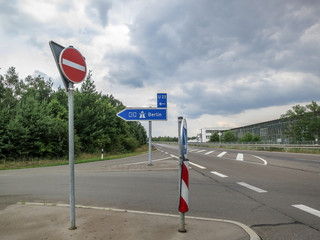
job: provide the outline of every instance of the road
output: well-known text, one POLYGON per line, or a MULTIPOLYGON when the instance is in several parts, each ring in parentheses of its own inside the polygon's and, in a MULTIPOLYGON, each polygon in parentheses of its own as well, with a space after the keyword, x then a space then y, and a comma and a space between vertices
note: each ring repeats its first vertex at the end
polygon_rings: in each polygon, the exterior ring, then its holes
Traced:
MULTIPOLYGON (((193 216, 226 219, 242 222, 256 231, 265 240, 270 239, 320 239, 320 189, 318 184, 320 176, 320 155, 230 150, 189 147, 188 157, 192 168, 190 172, 190 193, 189 197, 190 209, 187 215, 193 216)), ((152 167, 143 171, 125 171, 117 169, 110 171, 110 167, 120 165, 128 165, 147 160, 147 155, 123 159, 84 164, 75 166, 76 183, 76 204, 128 209, 177 214, 178 196, 177 146, 157 144, 158 151, 153 152, 153 160, 160 159, 167 159, 172 160, 170 166, 160 171, 150 171, 152 167)), ((68 203, 69 194, 68 177, 68 166, 60 166, 35 169, 29 169, 5 171, 0 171, 0 210, 13 203, 20 201, 44 202, 43 201, 68 203)))

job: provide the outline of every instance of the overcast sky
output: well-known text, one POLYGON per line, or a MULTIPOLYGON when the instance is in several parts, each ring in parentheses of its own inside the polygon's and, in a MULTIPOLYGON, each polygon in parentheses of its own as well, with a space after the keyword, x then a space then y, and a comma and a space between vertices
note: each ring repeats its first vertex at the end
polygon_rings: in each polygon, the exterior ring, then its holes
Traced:
POLYGON ((84 55, 98 90, 105 94, 112 94, 126 105, 131 107, 156 106, 156 92, 168 92, 168 122, 153 122, 153 136, 177 136, 177 116, 187 117, 189 136, 196 135, 202 127, 236 127, 276 119, 296 104, 307 104, 314 100, 319 103, 320 97, 320 1, 316 0, 234 0, 94 0, 90 1, 80 0, 0 0, 0 74, 4 75, 10 66, 14 66, 22 80, 28 75, 42 75, 53 80, 55 87, 63 86, 48 43, 52 40, 66 47, 72 45, 84 55))

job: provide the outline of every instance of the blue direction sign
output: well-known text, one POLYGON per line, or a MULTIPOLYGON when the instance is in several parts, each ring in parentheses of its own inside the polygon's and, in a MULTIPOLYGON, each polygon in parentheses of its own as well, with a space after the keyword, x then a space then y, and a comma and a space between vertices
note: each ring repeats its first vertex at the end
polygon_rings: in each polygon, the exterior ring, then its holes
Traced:
POLYGON ((126 121, 154 121, 167 120, 167 109, 151 108, 127 108, 116 114, 118 115, 117 116, 125 120, 126 121))
POLYGON ((157 93, 157 107, 160 108, 167 108, 167 93, 157 93))

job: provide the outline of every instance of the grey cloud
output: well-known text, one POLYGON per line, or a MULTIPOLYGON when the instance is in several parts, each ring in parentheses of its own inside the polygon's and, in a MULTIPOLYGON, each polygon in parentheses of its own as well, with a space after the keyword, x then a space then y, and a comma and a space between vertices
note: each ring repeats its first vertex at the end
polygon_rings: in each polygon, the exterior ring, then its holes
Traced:
POLYGON ((319 94, 320 82, 316 80, 312 80, 305 78, 300 81, 285 84, 287 81, 279 85, 276 80, 271 82, 261 80, 253 81, 249 84, 235 84, 234 86, 230 87, 228 83, 222 85, 215 90, 208 90, 207 86, 203 84, 194 84, 191 86, 184 88, 184 97, 178 97, 172 96, 171 98, 178 103, 179 109, 190 118, 197 118, 204 114, 223 115, 230 115, 240 113, 246 110, 275 106, 279 106, 299 102, 310 102, 313 100, 319 100, 319 94))
POLYGON ((108 24, 108 12, 112 6, 112 5, 111 1, 101 0, 95 0, 88 2, 88 16, 89 18, 93 18, 93 17, 97 18, 100 23, 103 27, 106 27, 108 24))
POLYGON ((147 64, 144 59, 140 57, 134 53, 130 52, 118 51, 113 51, 115 52, 110 52, 105 55, 105 60, 106 64, 110 69, 109 74, 110 76, 105 78, 110 80, 114 83, 123 84, 121 85, 126 85, 139 88, 145 86, 143 81, 149 78, 150 74, 148 70, 147 64))
POLYGON ((311 101, 313 96, 320 96, 318 83, 310 80, 306 86, 307 79, 303 79, 297 84, 293 84, 279 90, 277 84, 263 83, 263 72, 273 71, 282 72, 299 72, 319 76, 319 68, 320 58, 319 53, 320 43, 315 41, 311 44, 302 42, 302 38, 309 31, 314 30, 313 36, 317 36, 317 30, 316 26, 320 24, 320 4, 316 1, 263 1, 206 1, 175 1, 174 5, 166 1, 157 2, 140 13, 131 28, 131 41, 139 50, 138 57, 145 59, 150 74, 140 80, 145 85, 151 85, 160 82, 168 86, 172 85, 172 78, 179 82, 199 82, 195 87, 186 91, 187 99, 181 98, 176 100, 184 111, 188 111, 191 116, 196 117, 204 113, 215 114, 228 114, 237 113, 248 109, 287 104, 299 101, 311 101), (225 88, 221 93, 211 92, 200 85, 208 81, 225 88), (238 79, 248 79, 245 86, 233 86, 232 81, 236 84, 238 79), (256 80, 250 76, 257 76, 256 80), (228 85, 223 83, 230 81, 228 85))

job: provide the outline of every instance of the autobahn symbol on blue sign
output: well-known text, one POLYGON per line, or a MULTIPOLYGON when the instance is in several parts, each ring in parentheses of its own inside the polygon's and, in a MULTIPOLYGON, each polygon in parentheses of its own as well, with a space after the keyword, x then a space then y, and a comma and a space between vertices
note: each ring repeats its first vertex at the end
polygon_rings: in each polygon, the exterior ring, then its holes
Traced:
POLYGON ((167 108, 167 93, 157 93, 157 107, 160 108, 167 108))
POLYGON ((127 108, 116 114, 118 115, 117 116, 125 120, 126 121, 154 121, 159 120, 157 121, 163 120, 167 120, 167 109, 163 108, 127 108))

